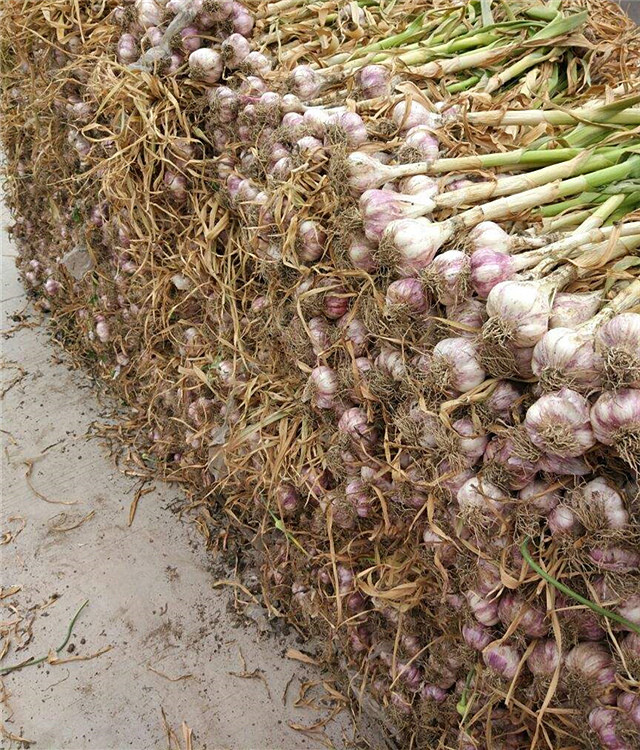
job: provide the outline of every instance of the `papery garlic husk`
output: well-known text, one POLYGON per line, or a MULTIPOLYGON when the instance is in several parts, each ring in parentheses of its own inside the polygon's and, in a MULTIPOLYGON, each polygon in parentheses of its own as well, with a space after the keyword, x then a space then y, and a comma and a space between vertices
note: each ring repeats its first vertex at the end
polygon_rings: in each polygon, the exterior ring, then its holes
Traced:
POLYGON ((610 388, 640 388, 640 313, 626 312, 615 316, 599 328, 596 338, 596 348, 602 359, 605 378, 610 388))
POLYGON ((532 367, 533 373, 538 377, 543 391, 556 390, 564 386, 583 393, 589 393, 601 387, 603 364, 601 357, 595 352, 593 333, 589 330, 562 328, 555 328, 547 331, 533 349, 532 367))
POLYGON ((558 391, 541 396, 528 410, 525 418, 524 425, 531 442, 545 453, 565 457, 579 457, 596 444, 596 440, 589 417, 589 403, 582 395, 568 388, 563 388, 558 391))

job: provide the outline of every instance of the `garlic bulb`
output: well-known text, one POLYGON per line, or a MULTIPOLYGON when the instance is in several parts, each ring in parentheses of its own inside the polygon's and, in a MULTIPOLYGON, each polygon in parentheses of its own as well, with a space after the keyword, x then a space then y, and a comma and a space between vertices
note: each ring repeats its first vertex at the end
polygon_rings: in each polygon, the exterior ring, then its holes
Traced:
POLYGON ((522 656, 517 647, 506 643, 497 643, 487 647, 483 653, 483 659, 488 668, 506 680, 511 680, 516 676, 521 660, 522 656))
POLYGON ((530 671, 537 677, 549 677, 553 675, 560 661, 560 655, 558 646, 555 640, 545 639, 537 642, 535 646, 527 659, 527 665, 530 671))
POLYGON ((415 275, 428 266, 435 256, 439 247, 436 240, 429 234, 430 220, 424 217, 393 220, 385 227, 380 240, 380 248, 376 255, 384 266, 384 256, 388 257, 392 261, 387 265, 393 265, 400 274, 415 275))
POLYGON ((436 113, 429 112, 423 105, 413 99, 408 101, 402 101, 395 105, 392 112, 392 117, 393 121, 399 129, 405 132, 419 125, 424 125, 433 128, 438 127, 441 121, 441 117, 436 113))
POLYGON ((594 446, 596 441, 589 417, 589 402, 577 392, 565 387, 558 391, 541 396, 528 410, 525 419, 524 426, 532 443, 546 453, 563 457, 575 457, 583 455, 587 450, 594 446))
POLYGON ((327 366, 321 365, 314 368, 311 372, 309 379, 309 383, 316 406, 322 409, 331 409, 335 404, 335 399, 338 388, 338 383, 337 376, 334 370, 327 366))
POLYGON ((590 513, 597 512, 605 522, 607 527, 613 529, 622 529, 628 524, 629 514, 625 508, 621 494, 604 478, 598 477, 589 482, 578 490, 579 499, 586 512, 590 513))
POLYGON ((602 359, 595 353, 593 336, 590 331, 558 327, 547 331, 534 347, 532 362, 532 371, 539 379, 544 390, 555 390, 565 385, 575 390, 587 393, 600 387, 602 380, 602 359))
POLYGON ((402 311, 412 315, 420 315, 425 313, 427 309, 427 300, 421 283, 418 279, 412 278, 404 278, 393 282, 387 287, 385 305, 387 312, 395 312, 402 311))
POLYGON ((453 389, 458 392, 464 393, 480 385, 485 380, 485 371, 481 363, 480 357, 477 346, 472 340, 460 337, 444 338, 437 343, 433 350, 429 367, 429 373, 433 386, 444 392, 453 389))
POLYGON ((355 81, 364 99, 375 98, 386 95, 389 91, 390 87, 390 70, 386 66, 371 64, 363 67, 356 73, 355 81))
POLYGON ((602 296, 600 292, 584 293, 568 293, 558 292, 554 298, 549 323, 549 328, 575 328, 584 323, 588 322, 598 311, 602 302, 602 296))
POLYGON ((499 324, 504 334, 518 347, 533 347, 547 331, 551 306, 550 292, 544 285, 536 281, 504 281, 493 287, 487 299, 487 312, 490 318, 485 328, 494 320, 499 324))
POLYGON ((217 83, 222 75, 223 65, 222 56, 216 51, 210 48, 199 48, 189 54, 188 63, 191 77, 195 79, 211 85, 217 83))
POLYGON ((615 388, 640 388, 640 313, 626 312, 616 316, 601 326, 597 333, 597 349, 603 360, 606 380, 615 388))
POLYGON ((463 484, 457 494, 458 505, 464 514, 479 513, 486 516, 494 515, 501 516, 508 510, 509 496, 498 487, 490 482, 475 475, 463 484))
POLYGON ((633 467, 640 467, 640 389, 623 389, 617 392, 611 391, 603 392, 592 407, 590 418, 595 438, 602 444, 615 446, 619 454, 633 467))

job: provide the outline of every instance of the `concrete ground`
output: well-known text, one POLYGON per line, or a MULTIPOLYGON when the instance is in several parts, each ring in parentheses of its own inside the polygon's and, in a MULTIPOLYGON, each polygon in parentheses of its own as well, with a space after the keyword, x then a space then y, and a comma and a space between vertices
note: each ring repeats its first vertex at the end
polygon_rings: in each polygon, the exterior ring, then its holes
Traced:
MULTIPOLYGON (((154 491, 141 497, 132 525, 128 525, 129 509, 140 482, 119 472, 98 442, 85 437, 91 423, 101 415, 91 384, 83 373, 71 370, 28 304, 13 264, 13 249, 4 231, 0 236, 2 255, 2 362, 0 371, 2 460, 2 516, 0 526, 0 669, 49 653, 52 659, 2 676, 0 748, 36 747, 45 750, 105 750, 166 748, 188 750, 292 750, 319 747, 318 738, 337 748, 348 747, 354 724, 346 710, 328 724, 323 735, 294 730, 291 726, 312 726, 330 712, 294 706, 303 682, 330 680, 328 673, 285 656, 288 648, 310 651, 311 645, 240 623, 229 607, 229 591, 213 587, 212 561, 194 527, 171 512, 179 490, 156 482, 154 491), (86 600, 68 643, 57 655, 50 653, 63 642, 73 615, 86 600)), ((374 749, 384 745, 370 725, 364 729, 374 749)), ((318 699, 328 694, 321 684, 312 691, 318 699)), ((9 220, 5 212, 1 217, 3 229, 9 220)))

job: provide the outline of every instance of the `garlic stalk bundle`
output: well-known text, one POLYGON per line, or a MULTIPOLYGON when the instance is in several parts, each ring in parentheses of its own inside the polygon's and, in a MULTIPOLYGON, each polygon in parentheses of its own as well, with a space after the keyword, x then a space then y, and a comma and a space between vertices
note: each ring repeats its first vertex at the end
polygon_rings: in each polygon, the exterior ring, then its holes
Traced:
POLYGON ((594 433, 590 419, 590 406, 588 401, 576 391, 564 387, 558 391, 541 396, 528 410, 525 417, 524 425, 531 442, 542 451, 547 454, 570 458, 580 456, 595 445, 597 437, 594 433))
POLYGON ((558 292, 554 298, 549 323, 549 328, 575 328, 589 321, 599 309, 602 302, 602 296, 600 292, 580 293, 570 293, 558 292))
POLYGON ((601 394, 591 409, 590 417, 595 439, 606 446, 615 446, 618 453, 630 466, 636 470, 640 469, 640 389, 623 389, 619 391, 606 391, 601 394))
POLYGON ((440 340, 433 349, 428 367, 428 373, 429 385, 440 392, 446 393, 452 390, 460 393, 464 393, 478 386, 484 381, 486 374, 481 362, 478 348, 472 340, 460 337, 453 337, 440 340))
MULTIPOLYGON (((598 331, 596 339, 596 348, 603 361, 603 367, 606 380, 613 388, 640 388, 640 313, 626 312, 616 316, 604 324, 598 331)), ((640 282, 636 283, 640 289, 640 282)))

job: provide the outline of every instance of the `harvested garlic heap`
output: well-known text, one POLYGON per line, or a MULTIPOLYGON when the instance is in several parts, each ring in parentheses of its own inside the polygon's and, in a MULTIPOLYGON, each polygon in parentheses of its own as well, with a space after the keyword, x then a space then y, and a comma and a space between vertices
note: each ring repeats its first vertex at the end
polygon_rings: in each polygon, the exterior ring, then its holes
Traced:
POLYGON ((510 13, 492 4, 417 8, 413 5, 245 3, 216 0, 148 0, 83 8, 80 31, 74 3, 57 0, 67 31, 14 0, 0 22, 10 64, 3 72, 4 141, 24 279, 77 359, 93 367, 131 408, 131 431, 148 467, 187 484, 218 524, 238 523, 260 535, 266 601, 308 630, 325 626, 340 665, 383 704, 416 747, 507 748, 583 746, 623 749, 638 746, 640 635, 639 545, 640 339, 637 197, 637 38, 617 9, 510 4, 510 13))

